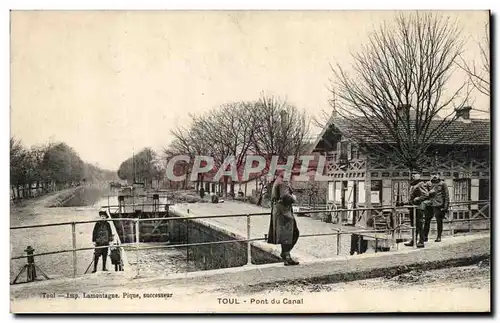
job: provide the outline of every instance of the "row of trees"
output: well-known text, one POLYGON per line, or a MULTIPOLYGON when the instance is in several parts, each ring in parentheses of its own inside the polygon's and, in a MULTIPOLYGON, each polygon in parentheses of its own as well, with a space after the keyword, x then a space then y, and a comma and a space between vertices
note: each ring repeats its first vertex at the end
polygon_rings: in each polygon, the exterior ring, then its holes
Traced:
MULTIPOLYGON (((278 156, 280 162, 286 161, 287 156, 298 156, 305 148, 308 143, 309 125, 309 119, 305 112, 292 105, 285 100, 273 95, 263 93, 257 100, 245 102, 231 102, 211 110, 203 114, 191 114, 189 124, 185 127, 178 127, 170 132, 174 139, 164 151, 167 160, 176 155, 185 155, 190 156, 192 162, 196 155, 212 156, 214 160, 214 167, 220 168, 227 157, 234 156, 236 165, 238 169, 245 163, 247 155, 278 156)), ((193 164, 184 164, 184 170, 188 177, 193 164)), ((203 176, 199 176, 199 182, 203 185, 203 176)), ((234 184, 231 184, 231 192, 234 193, 234 184)), ((229 178, 225 177, 223 182, 228 183, 229 178)))
POLYGON ((80 183, 84 181, 89 182, 109 181, 116 179, 116 172, 104 170, 94 165, 84 162, 73 148, 64 143, 53 143, 45 145, 36 146, 29 148, 25 147, 20 140, 11 137, 10 142, 10 180, 13 191, 13 195, 19 198, 27 198, 80 183))
MULTIPOLYGON (((306 114, 284 100, 272 95, 262 94, 258 100, 247 102, 233 102, 222 105, 203 114, 190 114, 190 121, 188 125, 178 127, 170 132, 174 139, 160 155, 150 148, 145 148, 137 154, 122 162, 118 171, 119 178, 131 182, 142 182, 151 187, 155 180, 159 182, 164 179, 166 165, 172 157, 180 155, 190 156, 191 163, 178 162, 176 165, 179 172, 186 175, 186 182, 180 183, 167 181, 170 187, 181 188, 187 188, 195 156, 212 156, 214 160, 214 167, 219 168, 227 157, 234 156, 236 165, 239 169, 245 162, 247 155, 255 154, 262 156, 278 156, 280 161, 285 161, 288 156, 298 156, 305 148, 308 143, 309 119, 306 114)), ((203 184, 203 174, 197 179, 203 184)), ((234 194, 234 184, 231 190, 234 194)), ((229 178, 223 180, 228 183, 229 178)))
POLYGON ((138 182, 146 184, 146 186, 152 187, 155 180, 159 183, 164 177, 164 164, 160 159, 159 155, 151 148, 145 148, 137 154, 124 161, 120 166, 118 172, 118 177, 123 180, 134 183, 134 182, 138 182))

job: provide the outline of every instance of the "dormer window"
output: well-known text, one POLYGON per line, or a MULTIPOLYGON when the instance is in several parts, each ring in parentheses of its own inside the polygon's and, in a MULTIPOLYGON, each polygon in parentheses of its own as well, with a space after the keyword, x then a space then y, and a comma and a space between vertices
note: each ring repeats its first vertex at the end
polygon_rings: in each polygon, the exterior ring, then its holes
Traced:
POLYGON ((355 159, 353 160, 359 159, 359 151, 357 146, 353 144, 351 144, 351 154, 350 159, 355 159))
POLYGON ((408 117, 410 113, 411 105, 407 104, 403 104, 398 106, 396 111, 398 116, 400 116, 401 119, 405 119, 408 117))
POLYGON ((470 112, 472 108, 473 107, 468 106, 467 107, 463 107, 461 108, 455 109, 456 115, 457 118, 461 118, 465 120, 469 120, 470 118, 470 112))

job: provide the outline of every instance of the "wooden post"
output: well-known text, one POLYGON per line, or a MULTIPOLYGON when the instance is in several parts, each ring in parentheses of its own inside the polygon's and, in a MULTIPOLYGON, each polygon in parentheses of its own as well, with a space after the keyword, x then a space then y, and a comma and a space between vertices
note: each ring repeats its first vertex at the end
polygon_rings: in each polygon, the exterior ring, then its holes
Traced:
MULTIPOLYGON (((369 167, 370 165, 368 156, 366 157, 365 166, 365 181, 364 185, 365 193, 365 208, 371 208, 371 175, 369 167)), ((361 225, 365 227, 368 221, 372 216, 372 211, 368 210, 365 213, 364 219, 362 219, 363 223, 361 225)))
MULTIPOLYGON (((353 181, 353 208, 356 209, 358 209, 357 208, 358 200, 357 202, 358 188, 357 181, 353 181)), ((357 223, 356 223, 358 211, 352 211, 353 215, 352 223, 355 227, 357 223)))

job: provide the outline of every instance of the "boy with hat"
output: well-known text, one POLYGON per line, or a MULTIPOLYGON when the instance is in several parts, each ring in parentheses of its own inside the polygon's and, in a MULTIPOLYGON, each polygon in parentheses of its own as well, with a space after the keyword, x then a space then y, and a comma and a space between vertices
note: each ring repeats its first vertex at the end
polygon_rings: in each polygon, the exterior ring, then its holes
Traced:
POLYGON ((104 211, 100 211, 99 214, 101 220, 96 223, 93 230, 92 238, 93 244, 97 247, 94 251, 94 268, 92 273, 96 273, 99 259, 102 255, 103 260, 102 267, 102 271, 107 271, 106 266, 108 251, 109 244, 113 241, 113 237, 112 230, 110 224, 106 221, 108 217, 107 213, 104 211), (97 248, 99 247, 106 247, 104 248, 97 248))

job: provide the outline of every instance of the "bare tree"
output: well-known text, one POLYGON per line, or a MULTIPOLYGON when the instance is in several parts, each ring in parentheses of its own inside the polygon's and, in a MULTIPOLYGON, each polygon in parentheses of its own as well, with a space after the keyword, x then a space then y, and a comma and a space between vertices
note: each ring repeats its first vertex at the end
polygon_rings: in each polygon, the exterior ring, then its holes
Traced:
POLYGON ((277 155, 281 161, 286 159, 289 156, 298 156, 302 151, 307 142, 306 141, 309 131, 310 124, 309 119, 305 113, 300 111, 294 106, 276 96, 263 94, 255 105, 254 112, 256 119, 256 126, 253 137, 253 143, 252 147, 255 153, 264 156, 270 156, 277 155))
POLYGON ((344 135, 368 154, 382 156, 412 170, 422 163, 428 156, 429 147, 443 139, 443 135, 458 117, 453 108, 458 109, 465 107, 470 94, 468 82, 463 83, 452 89, 448 81, 454 70, 454 65, 461 52, 463 45, 459 30, 449 19, 426 13, 403 13, 398 16, 393 24, 384 24, 370 36, 369 41, 359 52, 352 55, 352 74, 338 64, 332 67, 334 75, 332 82, 332 91, 335 97, 335 125, 341 128, 344 135))
MULTIPOLYGON (((257 102, 233 102, 225 104, 204 114, 198 115, 190 115, 191 122, 188 128, 178 128, 171 132, 175 139, 165 151, 166 154, 179 153, 187 154, 192 157, 196 155, 208 155, 214 157, 214 165, 217 169, 221 167, 226 159, 232 155, 235 159, 235 164, 238 170, 245 164, 248 153, 254 153, 263 156, 279 155, 282 160, 291 155, 297 156, 302 150, 305 144, 304 140, 308 132, 308 120, 305 114, 300 112, 288 103, 273 96, 264 96, 257 102)), ((225 176, 223 182, 227 185, 229 177, 225 176)), ((197 180, 203 184, 203 175, 197 180)), ((234 183, 232 183, 231 190, 234 194, 234 183)))
MULTIPOLYGON (((252 111, 253 104, 245 102, 234 102, 226 104, 203 115, 199 116, 191 116, 192 120, 192 130, 201 133, 210 146, 210 155, 214 157, 215 167, 220 167, 229 156, 235 157, 235 164, 238 170, 243 164, 252 142, 251 140, 255 127, 255 117, 252 111)), ((223 182, 227 185, 229 179, 226 175, 223 182)), ((234 193, 234 184, 232 181, 231 188, 231 192, 234 193)))
POLYGON ((206 155, 209 151, 208 142, 205 136, 199 128, 193 122, 188 129, 179 127, 170 132, 174 139, 168 148, 163 151, 167 156, 172 157, 176 155, 186 155, 190 157, 190 162, 181 164, 184 169, 186 176, 186 178, 184 186, 186 187, 189 180, 191 169, 194 161, 194 157, 198 155, 206 155))
MULTIPOLYGON (((485 95, 490 96, 490 61, 489 57, 490 39, 490 32, 489 23, 486 23, 485 26, 484 36, 482 40, 477 42, 478 47, 480 52, 479 62, 473 61, 472 63, 468 63, 461 55, 458 63, 457 64, 462 70, 466 72, 471 82, 476 89, 481 93, 485 95)), ((478 111, 487 112, 480 110, 478 111)))

